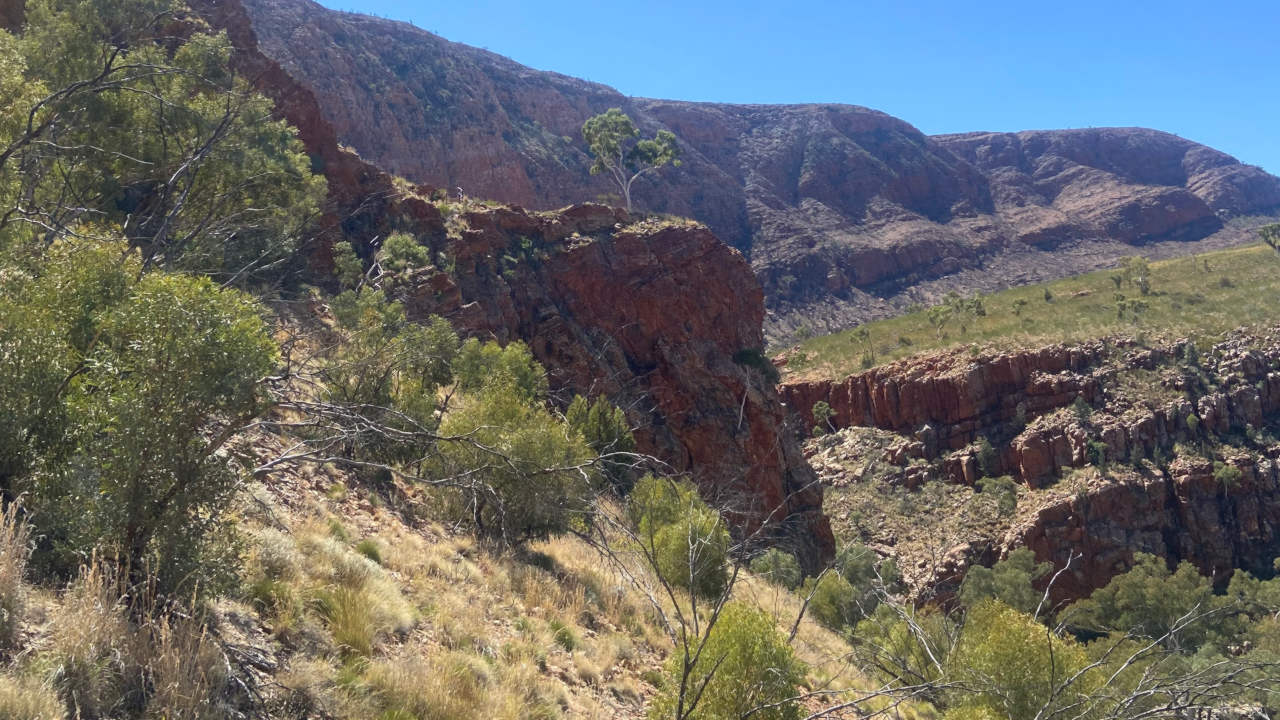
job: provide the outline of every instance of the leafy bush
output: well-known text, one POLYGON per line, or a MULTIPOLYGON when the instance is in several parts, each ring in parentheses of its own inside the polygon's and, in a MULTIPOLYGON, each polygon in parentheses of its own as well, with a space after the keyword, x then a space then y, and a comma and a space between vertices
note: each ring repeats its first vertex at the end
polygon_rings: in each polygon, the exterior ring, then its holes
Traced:
POLYGON ((1224 488, 1231 489, 1237 486, 1243 478, 1243 472, 1235 466, 1218 461, 1215 461, 1213 475, 1216 481, 1220 483, 1224 488))
MULTIPOLYGON (((665 677, 648 711, 648 717, 654 720, 664 720, 675 716, 675 709, 681 700, 681 678, 686 669, 690 670, 686 689, 706 686, 690 716, 710 720, 736 720, 745 716, 767 720, 794 720, 801 716, 799 704, 788 699, 794 697, 806 671, 768 614, 739 602, 731 602, 725 606, 696 663, 687 668, 684 654, 678 651, 671 654, 665 666, 665 677)), ((683 708, 689 712, 695 693, 685 692, 683 708)))
POLYGON ((873 613, 879 605, 883 593, 895 591, 900 579, 897 567, 892 558, 882 559, 873 551, 857 542, 840 548, 831 571, 817 578, 807 578, 801 589, 801 596, 810 597, 809 609, 815 619, 831 629, 839 631, 852 626, 873 613))
POLYGON ((544 408, 527 400, 516 379, 505 388, 498 387, 459 399, 441 423, 440 433, 456 439, 440 443, 437 456, 429 464, 435 477, 445 483, 449 512, 455 519, 472 522, 479 532, 514 543, 564 532, 576 522, 584 522, 594 493, 598 490, 598 476, 587 466, 596 456, 579 433, 573 432, 544 408))
POLYGON ((995 496, 997 503, 997 510, 1001 516, 1009 516, 1016 510, 1018 502, 1018 483, 1010 476, 1004 475, 997 477, 987 477, 979 478, 976 482, 977 489, 982 493, 995 496))
POLYGON ((780 379, 780 373, 763 351, 757 348, 747 348, 734 353, 732 358, 734 362, 740 365, 752 368, 760 372, 770 384, 776 384, 780 379))
POLYGON ((1029 616, 995 601, 987 600, 971 608, 957 645, 945 662, 959 689, 950 693, 950 703, 960 717, 1033 718, 1069 712, 1102 678, 1087 672, 1064 692, 1061 687, 1064 679, 1083 671, 1090 661, 1083 647, 1048 630, 1029 616))
POLYGON ((223 512, 239 478, 223 455, 225 441, 262 410, 261 379, 272 370, 277 354, 258 305, 237 291, 221 289, 206 278, 163 273, 140 274, 140 258, 121 242, 62 241, 49 250, 41 273, 0 292, 0 357, 10 355, 6 380, 31 378, 35 384, 0 392, 0 406, 15 406, 21 423, 16 435, 30 440, 27 452, 0 447, 1 464, 20 471, 9 481, 15 490, 27 493, 41 542, 33 561, 66 577, 92 552, 118 557, 137 575, 149 567, 166 592, 197 584, 212 591, 229 578, 228 529, 223 512), (42 363, 56 369, 65 378, 54 387, 44 383, 35 368, 42 363), (33 330, 39 341, 29 343, 25 331, 33 330), (8 318, 26 318, 12 325, 8 318))
POLYGON ((750 564, 751 571, 756 575, 789 590, 794 590, 799 586, 803 578, 803 573, 798 561, 795 556, 778 548, 770 548, 752 560, 750 564))
POLYGON ((581 396, 576 396, 565 412, 565 419, 569 426, 577 431, 597 455, 621 454, 619 458, 611 460, 603 460, 603 470, 615 487, 623 491, 627 490, 631 464, 627 455, 635 452, 636 444, 624 413, 603 397, 598 397, 593 403, 581 396))
POLYGON ((987 600, 994 599, 1022 613, 1035 614, 1043 598, 1043 593, 1035 589, 1034 583, 1048 574, 1052 567, 1050 563, 1037 563, 1033 552, 1026 548, 1018 548, 990 568, 975 566, 968 571, 962 584, 959 596, 960 603, 972 609, 987 600))
POLYGON ((977 443, 976 458, 981 473, 986 477, 993 477, 998 473, 1000 464, 1000 458, 998 453, 989 440, 984 436, 980 436, 977 443))
POLYGON ((839 632, 861 620, 864 615, 854 588, 843 576, 835 572, 828 572, 816 578, 807 578, 801 592, 810 599, 808 609, 811 616, 823 625, 834 631, 839 632))
POLYGON ((685 588, 703 597, 716 597, 722 593, 728 578, 726 563, 730 547, 729 533, 717 513, 706 506, 690 482, 648 475, 639 481, 628 499, 628 511, 636 527, 637 537, 661 577, 673 586, 685 588))
MULTIPOLYGON (((1171 572, 1163 559, 1148 554, 1135 554, 1135 565, 1128 571, 1115 577, 1105 586, 1067 609, 1064 616, 1073 630, 1098 633, 1117 632, 1131 632, 1143 637, 1154 639, 1163 638, 1178 625, 1180 619, 1199 609, 1206 611, 1218 606, 1223 600, 1215 598, 1211 581, 1199 573, 1190 563, 1184 562, 1171 572)), ((1198 623, 1166 641, 1176 646, 1169 648, 1193 652, 1210 638, 1210 629, 1207 623, 1198 623)))
POLYGON ((394 233, 386 238, 379 254, 379 259, 384 269, 390 272, 402 272, 431 265, 430 256, 430 251, 419 243, 415 238, 405 233, 394 233))
MULTIPOLYGON (((131 243, 141 248, 157 267, 213 274, 224 280, 243 280, 289 260, 307 223, 315 216, 325 196, 325 181, 312 172, 310 160, 295 131, 282 119, 275 119, 274 102, 252 89, 249 77, 230 71, 231 42, 225 33, 194 32, 180 41, 173 30, 175 4, 158 0, 100 3, 61 0, 29 1, 21 41, 9 50, 26 61, 6 64, 5 71, 27 65, 25 89, 6 110, 14 117, 28 117, 25 94, 49 95, 49 101, 31 111, 32 126, 38 130, 31 142, 15 144, 0 183, 0 201, 7 209, 16 205, 62 230, 77 218, 92 217, 103 225, 124 228, 131 243), (129 72, 142 66, 150 72, 129 72)), ((8 234, 34 234, 27 223, 9 223, 8 234)), ((9 146, 19 126, 5 122, 3 145, 9 146)))
POLYGON ((477 392, 487 389, 499 389, 517 394, 522 402, 529 403, 542 400, 547 395, 547 381, 544 370, 534 359, 527 346, 521 342, 512 342, 504 347, 494 342, 481 342, 473 338, 463 343, 452 363, 454 377, 460 389, 470 392, 477 392))

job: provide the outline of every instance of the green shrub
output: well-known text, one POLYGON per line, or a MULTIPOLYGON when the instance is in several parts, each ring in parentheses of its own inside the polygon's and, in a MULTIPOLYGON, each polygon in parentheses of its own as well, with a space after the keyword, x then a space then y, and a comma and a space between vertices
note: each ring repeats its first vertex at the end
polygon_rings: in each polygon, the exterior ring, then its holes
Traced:
POLYGON ((1013 514, 1017 507, 1018 501, 1018 484, 1011 476, 1005 475, 997 477, 985 477, 977 479, 976 486, 981 493, 995 496, 997 503, 997 510, 1001 516, 1008 516, 1013 514))
MULTIPOLYGON (((1223 599, 1214 597, 1211 579, 1202 576, 1191 563, 1183 562, 1172 573, 1163 559, 1148 554, 1135 554, 1135 564, 1130 570, 1113 578, 1107 585, 1068 608, 1064 616, 1076 631, 1133 633, 1141 637, 1156 639, 1164 637, 1179 624, 1180 619, 1197 610, 1208 611, 1221 605, 1223 599)), ((1201 622, 1189 625, 1174 638, 1167 639, 1175 648, 1192 653, 1210 638, 1211 624, 1201 622)))
POLYGON ((379 259, 383 267, 390 272, 402 272, 431 265, 430 252, 413 237, 405 233, 392 233, 384 242, 379 255, 379 259))
POLYGON ((661 577, 674 586, 684 588, 704 597, 716 597, 722 593, 728 578, 726 563, 731 543, 728 531, 717 513, 705 505, 690 482, 648 475, 639 481, 628 499, 628 511, 636 528, 637 537, 661 577))
POLYGON ((565 412, 565 419, 569 426, 578 431, 597 455, 606 456, 617 453, 616 459, 602 460, 604 473, 617 488, 624 491, 628 489, 632 453, 636 451, 636 444, 624 413, 603 397, 598 397, 593 403, 581 396, 576 396, 565 412))
POLYGON ((989 599, 995 599, 1023 613, 1034 614, 1042 601, 1044 595, 1034 587, 1034 583, 1047 575, 1052 567, 1050 563, 1037 563, 1033 552, 1026 548, 1018 548, 990 568, 975 566, 968 571, 961 586, 959 601, 966 607, 972 608, 989 599))
POLYGON ((551 619, 548 624, 553 634, 553 639, 555 643, 565 650, 571 652, 579 648, 582 642, 580 638, 573 628, 556 619, 551 619))
POLYGON ((736 352, 732 358, 734 362, 740 365, 752 368, 760 372, 770 384, 776 384, 780 379, 780 373, 763 351, 757 348, 748 348, 736 352))
POLYGON ((1000 464, 1000 458, 998 453, 989 440, 984 436, 979 436, 977 444, 976 459, 980 470, 983 476, 988 477, 993 477, 998 473, 1000 464))
POLYGON ((653 551, 658 572, 666 580, 676 586, 684 588, 704 598, 715 598, 724 592, 728 577, 726 564, 730 543, 729 534, 718 514, 708 509, 689 510, 687 515, 659 529, 653 539, 653 551))
POLYGON ((381 547, 377 541, 369 538, 365 538, 355 545, 355 551, 359 554, 380 565, 382 564, 382 560, 381 547))
POLYGON ((1235 466, 1218 461, 1215 461, 1213 474, 1216 481, 1220 483, 1225 489, 1233 489, 1240 483, 1243 477, 1243 472, 1235 466))
POLYGON ((1070 714, 1102 679, 1100 672, 1088 673, 1084 670, 1090 662, 1085 649, 1068 638, 1061 637, 1026 615, 995 601, 987 600, 970 609, 957 645, 945 662, 949 673, 958 687, 948 693, 948 704, 964 712, 955 716, 949 712, 947 717, 1033 718, 1070 714), (1082 673, 1069 686, 1061 680, 1077 674, 1082 673))
POLYGON ((435 477, 463 479, 446 490, 448 513, 457 520, 471 523, 482 533, 514 544, 566 531, 576 522, 585 522, 593 495, 598 489, 598 476, 586 466, 596 456, 579 433, 571 432, 547 410, 513 389, 496 388, 453 400, 456 408, 446 415, 439 429, 443 435, 459 439, 441 443, 436 457, 430 463, 435 477))
MULTIPOLYGON (((41 407, 36 414, 17 413, 41 460, 12 479, 13 491, 25 492, 42 541, 33 559, 42 569, 68 577, 90 553, 117 557, 137 575, 149 567, 164 592, 198 586, 213 591, 229 582, 235 551, 224 512, 241 476, 223 456, 225 439, 262 410, 262 379, 273 369, 277 353, 258 304, 237 291, 222 289, 206 278, 157 272, 142 274, 140 258, 122 242, 77 240, 58 243, 48 251, 42 275, 22 284, 19 294, 0 290, 0 357, 10 356, 1 386, 26 379, 25 363, 44 363, 66 371, 67 384, 49 388, 40 384, 11 389, 41 407), (37 343, 7 331, 36 332, 37 343), (25 317, 16 327, 8 318, 25 317)), ((21 468, 24 459, 12 457, 0 464, 21 468)), ((12 400, 0 397, 0 409, 12 400)))
MULTIPOLYGON (((706 720, 735 720, 748 716, 760 720, 794 720, 801 716, 800 706, 792 700, 805 676, 805 667, 794 655, 784 635, 776 628, 773 618, 764 612, 739 602, 731 602, 725 606, 716 624, 710 632, 698 661, 690 668, 688 688, 706 686, 690 717, 706 720)), ((675 716, 675 710, 680 702, 680 679, 686 669, 684 653, 678 651, 671 654, 665 666, 665 675, 647 715, 653 720, 664 720, 675 716)), ((688 711, 693 694, 686 692, 684 708, 688 711)))
POLYGON ((839 632, 855 624, 865 616, 854 588, 842 575, 836 572, 828 572, 817 578, 807 578, 800 594, 810 597, 808 611, 814 619, 831 630, 839 632))
POLYGON ((750 564, 751 571, 756 575, 774 584, 790 590, 796 589, 802 581, 803 573, 798 561, 794 555, 777 548, 771 548, 752 560, 750 564))

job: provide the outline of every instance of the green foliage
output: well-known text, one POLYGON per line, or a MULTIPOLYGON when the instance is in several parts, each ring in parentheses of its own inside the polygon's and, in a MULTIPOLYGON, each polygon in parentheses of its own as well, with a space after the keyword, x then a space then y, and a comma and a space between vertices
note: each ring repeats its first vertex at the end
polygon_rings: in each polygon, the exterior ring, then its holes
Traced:
POLYGON ((390 428, 401 433, 428 433, 436 429, 437 390, 454 379, 453 367, 460 352, 457 336, 445 320, 434 317, 421 324, 409 321, 400 303, 388 301, 380 289, 366 286, 358 291, 344 291, 329 303, 337 322, 338 343, 324 361, 318 373, 324 388, 324 400, 341 406, 356 408, 370 420, 346 437, 345 452, 353 458, 376 458, 392 462, 409 459, 420 452, 420 444, 406 443, 378 428, 390 428))
POLYGON ((1087 426, 1092 416, 1093 410, 1092 406, 1084 399, 1083 395, 1078 395, 1071 405, 1071 410, 1077 421, 1082 426, 1087 426))
POLYGON ((808 612, 814 619, 831 630, 838 632, 860 621, 866 615, 859 603, 859 596, 851 584, 839 572, 827 572, 816 578, 806 579, 800 593, 810 598, 808 612))
POLYGON ((747 716, 764 720, 795 720, 801 716, 801 707, 793 700, 807 671, 767 613, 740 602, 726 603, 698 656, 678 650, 672 653, 666 664, 666 676, 648 711, 648 717, 654 720, 687 717, 709 720, 736 720, 747 716))
POLYGON ((473 338, 463 343, 453 363, 454 376, 461 391, 476 392, 497 388, 516 393, 522 402, 531 403, 543 400, 547 393, 547 382, 544 370, 534 359, 527 346, 519 341, 510 343, 504 347, 494 342, 482 342, 473 338))
POLYGON ((607 172, 614 179, 623 195, 627 212, 632 211, 631 188, 635 180, 668 164, 678 167, 681 163, 679 147, 674 134, 666 130, 659 130, 652 139, 640 139, 640 133, 630 118, 618 108, 613 108, 589 119, 582 126, 582 135, 594 160, 590 170, 592 175, 607 172))
POLYGON ((1086 457, 1091 464, 1105 471, 1107 463, 1108 444, 1099 440, 1089 440, 1086 445, 1086 457))
POLYGON ((1257 231, 1263 242, 1274 250, 1280 251, 1280 223, 1272 223, 1260 227, 1257 231))
POLYGON ((383 563, 382 556, 381 547, 378 542, 372 539, 366 538, 357 543, 354 550, 359 554, 380 565, 383 563))
POLYGON ((1215 461, 1213 474, 1215 479, 1226 489, 1231 489, 1237 486, 1243 478, 1243 472, 1235 466, 1218 461, 1215 461))
POLYGON ((1028 615, 995 601, 985 601, 971 608, 956 648, 947 659, 948 673, 960 688, 951 692, 948 704, 955 707, 946 717, 1034 718, 1069 712, 1103 680, 1099 671, 1085 671, 1090 659, 1082 646, 1045 628, 1028 615), (1068 677, 1075 680, 1064 692, 1062 686, 1068 677))
POLYGON ((273 119, 274 104, 230 69, 231 44, 225 34, 193 33, 183 41, 174 39, 174 17, 183 11, 175 3, 153 0, 102 3, 79 0, 32 0, 26 7, 27 24, 15 47, 22 60, 7 67, 10 81, 19 70, 30 87, 4 97, 16 117, 32 119, 29 126, 0 128, 0 144, 11 152, 0 154, 0 203, 8 210, 22 197, 22 212, 6 214, 0 224, 0 247, 15 240, 29 245, 46 232, 20 220, 37 217, 57 234, 80 222, 86 211, 100 224, 122 228, 132 243, 143 248, 146 261, 164 268, 201 271, 226 279, 243 279, 288 260, 326 193, 323 179, 312 174, 309 159, 288 123, 273 119), (31 98, 48 93, 49 101, 36 107, 31 98))
POLYGON ((1033 615, 1037 612, 1044 595, 1034 587, 1034 583, 1047 575, 1052 567, 1050 563, 1037 563, 1033 552, 1026 548, 1018 548, 990 568, 979 566, 972 567, 965 576, 959 595, 960 603, 967 607, 975 608, 985 601, 994 599, 1022 613, 1033 615))
POLYGON ((639 480, 628 499, 628 512, 635 526, 639 541, 661 578, 673 586, 687 589, 701 597, 716 598, 724 592, 728 577, 726 565, 730 547, 730 535, 719 515, 702 501, 693 485, 687 481, 649 475, 639 480))
POLYGON ((778 548, 770 548, 752 560, 750 564, 750 570, 756 575, 776 585, 792 590, 798 588, 803 578, 803 572, 795 556, 778 548))
POLYGON ((984 436, 980 436, 977 443, 976 458, 979 468, 984 477, 992 477, 998 474, 1000 462, 999 454, 988 439, 984 436))
MULTIPOLYGON (((1162 559, 1148 554, 1136 554, 1133 568, 1115 578, 1088 598, 1071 605, 1063 616, 1074 630, 1093 632, 1131 632, 1146 638, 1162 639, 1179 624, 1179 620, 1198 610, 1209 611, 1223 601, 1214 597, 1212 583, 1190 564, 1183 561, 1172 573, 1162 559)), ((1209 623, 1198 623, 1166 640, 1171 650, 1194 652, 1210 638, 1209 623)))
POLYGON ((1151 271, 1149 262, 1141 256, 1133 256, 1126 259, 1122 265, 1123 271, 1122 275, 1125 282, 1138 289, 1143 296, 1149 295, 1151 291, 1150 283, 1151 271))
POLYGON ((815 435, 820 428, 824 432, 835 430, 832 420, 837 414, 826 401, 818 401, 813 406, 811 411, 815 424, 815 435))
POLYGON ((750 348, 736 351, 732 358, 735 363, 758 370, 770 384, 776 384, 780 379, 780 373, 769 358, 759 348, 750 348))
MULTIPOLYGON (((515 379, 497 376, 478 391, 459 400, 460 405, 446 414, 440 425, 440 433, 451 440, 439 443, 437 455, 427 463, 434 477, 448 487, 448 512, 457 519, 471 521, 479 532, 514 544, 566 531, 576 523, 584 522, 600 479, 589 465, 596 455, 581 436, 519 390, 515 379)), ((531 366, 518 375, 542 378, 540 369, 531 366)))
POLYGON ((853 626, 876 610, 884 592, 893 592, 900 580, 898 570, 892 558, 882 559, 872 550, 861 544, 854 543, 842 547, 835 558, 831 572, 806 580, 801 590, 801 595, 810 597, 809 609, 814 618, 832 630, 840 631, 853 626))
POLYGON ((354 289, 360 282, 364 274, 363 264, 350 242, 341 241, 334 244, 332 254, 335 274, 341 286, 345 289, 354 289))
POLYGON ((120 242, 62 242, 55 244, 43 259, 44 274, 24 278, 0 292, 0 355, 6 384, 25 383, 0 392, 0 406, 13 408, 20 424, 7 430, 0 464, 12 473, 7 481, 13 491, 27 492, 43 541, 35 561, 66 574, 95 549, 106 555, 116 554, 138 573, 148 564, 167 590, 227 570, 213 562, 200 563, 208 543, 226 534, 222 511, 239 478, 221 453, 229 436, 264 409, 259 382, 274 366, 276 351, 257 304, 235 291, 220 289, 207 279, 163 273, 139 274, 140 259, 120 242), (11 444, 15 439, 28 443, 24 449, 11 444))
POLYGON ((431 262, 429 249, 420 244, 414 237, 405 233, 392 233, 384 242, 379 254, 379 260, 385 270, 390 272, 397 273, 429 266, 431 262))
POLYGON ((602 467, 605 474, 615 487, 625 491, 630 477, 631 456, 636 450, 636 444, 624 413, 602 396, 591 402, 581 396, 576 396, 565 412, 565 419, 569 426, 578 432, 597 455, 602 456, 602 467))
POLYGON ((1018 500, 1018 483, 1010 476, 1004 475, 996 477, 982 477, 975 482, 979 493, 995 495, 997 503, 997 509, 1001 516, 1011 516, 1017 508, 1018 500))

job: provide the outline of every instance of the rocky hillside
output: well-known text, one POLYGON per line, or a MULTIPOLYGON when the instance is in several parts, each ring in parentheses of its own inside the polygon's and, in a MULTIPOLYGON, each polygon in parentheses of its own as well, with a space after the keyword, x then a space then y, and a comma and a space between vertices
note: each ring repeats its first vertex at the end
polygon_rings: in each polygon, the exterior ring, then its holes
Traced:
POLYGON ((1231 244, 1240 238, 1222 231, 1225 217, 1280 208, 1280 180, 1219 152, 1163 132, 1129 128, 928 137, 904 121, 862 107, 830 105, 740 106, 628 98, 605 86, 525 67, 497 55, 455 43, 402 23, 326 10, 308 0, 244 0, 247 15, 265 53, 315 96, 319 110, 341 141, 380 167, 418 182, 544 210, 608 195, 607 180, 591 176, 579 130, 585 118, 614 106, 622 106, 647 133, 664 127, 676 133, 685 152, 685 164, 637 190, 641 208, 696 218, 747 256, 769 299, 768 338, 781 340, 803 326, 810 331, 831 331, 944 293, 1050 279, 1100 267, 1140 246, 1147 255, 1166 256, 1231 244))
POLYGON ((788 405, 799 414, 823 400, 835 411, 830 424, 840 432, 810 441, 809 450, 819 474, 830 487, 828 508, 839 535, 860 538, 904 559, 921 593, 950 593, 970 563, 988 564, 1017 547, 1028 547, 1059 569, 1071 567, 1054 585, 1057 600, 1084 597, 1127 568, 1135 551, 1193 562, 1205 573, 1223 580, 1235 567, 1268 574, 1280 547, 1280 446, 1274 435, 1280 415, 1280 331, 1238 333, 1201 354, 1190 341, 1146 346, 1127 338, 1008 352, 949 351, 901 361, 833 382, 800 382, 782 388, 788 405))
POLYGON ((398 291, 411 313, 442 315, 461 331, 477 336, 526 341, 551 376, 553 391, 606 396, 629 413, 642 452, 651 453, 677 471, 691 471, 707 497, 735 504, 741 527, 752 531, 762 518, 770 518, 790 548, 812 565, 831 555, 834 543, 821 509, 821 491, 790 432, 762 355, 764 299, 743 256, 696 223, 635 223, 625 213, 597 205, 583 205, 543 214, 483 202, 432 202, 425 189, 398 185, 386 173, 340 148, 333 128, 318 110, 319 100, 258 50, 257 38, 238 2, 198 2, 192 4, 215 26, 227 28, 236 46, 238 67, 279 104, 325 172, 332 204, 329 231, 312 256, 319 276, 327 275, 328 246, 337 239, 352 239, 366 251, 390 231, 409 232, 430 249, 436 266, 422 271, 398 291))

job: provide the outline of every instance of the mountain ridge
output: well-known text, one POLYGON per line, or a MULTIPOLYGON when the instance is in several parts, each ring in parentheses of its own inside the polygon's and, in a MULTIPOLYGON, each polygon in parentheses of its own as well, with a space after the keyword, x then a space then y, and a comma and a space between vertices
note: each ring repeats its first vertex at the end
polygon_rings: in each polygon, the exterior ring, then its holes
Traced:
POLYGON ((668 128, 680 139, 685 162, 636 188, 641 209, 696 218, 748 257, 767 297, 766 336, 776 343, 801 329, 827 332, 935 300, 947 291, 990 290, 970 275, 995 266, 1001 276, 1045 280, 1089 270, 1159 243, 1155 256, 1190 253, 1239 243, 1240 235, 1221 236, 1226 218, 1280 209, 1280 180, 1218 151, 1156 130, 1120 128, 927 135, 905 120, 863 106, 840 104, 730 104, 629 97, 603 84, 527 67, 490 51, 456 43, 405 23, 328 10, 307 0, 250 0, 244 4, 266 54, 315 93, 323 113, 343 142, 380 167, 419 183, 541 210, 611 196, 607 178, 588 174, 591 159, 578 135, 583 120, 610 107, 622 107, 645 133, 668 128), (1210 165, 1218 177, 1193 188, 1185 176, 1151 170, 1179 167, 1184 163, 1210 165), (1028 250, 1087 244, 1087 257, 1020 259, 1028 250), (1044 183, 1066 182, 1070 201, 1056 205, 1044 193, 1044 183), (1073 191, 1072 178, 1111 190, 1094 198, 1073 191), (998 163, 1016 146, 1023 155, 1013 165, 998 163), (1113 158, 1088 151, 1100 143, 1113 158))

